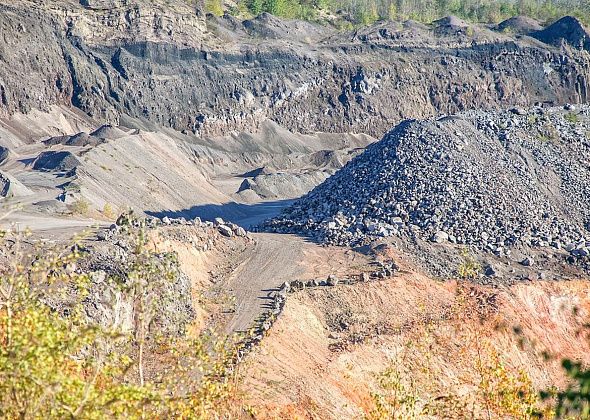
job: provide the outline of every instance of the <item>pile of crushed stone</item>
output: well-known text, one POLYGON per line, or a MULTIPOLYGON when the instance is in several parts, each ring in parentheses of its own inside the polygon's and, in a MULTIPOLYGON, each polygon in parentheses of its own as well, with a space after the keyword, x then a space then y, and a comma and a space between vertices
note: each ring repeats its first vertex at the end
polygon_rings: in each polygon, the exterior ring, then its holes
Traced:
POLYGON ((80 132, 76 134, 52 137, 42 142, 48 146, 61 145, 74 146, 78 146, 82 147, 89 146, 95 147, 103 143, 108 140, 116 140, 128 135, 126 132, 119 128, 106 124, 101 126, 89 134, 85 132, 80 132))
POLYGON ((563 43, 566 43, 576 48, 581 49, 590 50, 590 32, 577 18, 569 16, 565 16, 543 30, 530 34, 534 37, 545 43, 553 45, 559 46, 563 43))
POLYGON ((503 21, 496 26, 496 30, 503 32, 508 32, 508 33, 525 35, 534 32, 541 31, 545 28, 536 20, 532 18, 525 16, 519 15, 521 16, 515 16, 503 21))
POLYGON ((381 237, 398 237, 406 240, 461 244, 498 255, 507 255, 513 246, 565 248, 569 251, 587 248, 590 231, 590 106, 549 108, 536 107, 528 110, 518 108, 503 112, 470 111, 457 115, 423 121, 408 120, 400 124, 326 181, 262 226, 263 230, 287 233, 302 233, 326 244, 345 245, 359 245, 381 237))

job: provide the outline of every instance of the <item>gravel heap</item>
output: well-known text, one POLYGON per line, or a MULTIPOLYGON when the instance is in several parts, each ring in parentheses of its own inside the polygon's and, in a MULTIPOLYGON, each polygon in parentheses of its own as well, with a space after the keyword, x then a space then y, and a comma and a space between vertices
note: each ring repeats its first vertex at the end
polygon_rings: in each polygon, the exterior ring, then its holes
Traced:
POLYGON ((536 107, 528 110, 518 108, 503 112, 470 111, 458 115, 423 121, 408 120, 400 124, 335 174, 273 219, 262 225, 263 230, 306 234, 323 243, 341 245, 358 245, 379 237, 396 236, 407 239, 463 244, 500 255, 506 254, 514 246, 565 248, 569 251, 576 248, 588 248, 590 211, 590 106, 567 106, 557 108, 536 107))
POLYGON ((564 42, 576 48, 590 50, 590 32, 577 18, 570 16, 565 16, 543 30, 530 34, 534 37, 545 43, 559 46, 564 42))

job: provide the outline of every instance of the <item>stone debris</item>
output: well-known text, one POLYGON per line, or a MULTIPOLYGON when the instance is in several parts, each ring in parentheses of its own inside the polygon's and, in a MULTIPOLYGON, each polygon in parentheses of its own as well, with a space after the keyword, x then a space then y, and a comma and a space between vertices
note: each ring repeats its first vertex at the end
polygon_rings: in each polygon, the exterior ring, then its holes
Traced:
POLYGON ((421 240, 439 244, 452 243, 499 255, 509 255, 514 247, 559 249, 568 243, 568 251, 578 255, 588 255, 586 241, 590 239, 590 137, 590 106, 580 105, 573 111, 558 107, 538 107, 501 112, 471 111, 452 116, 422 121, 409 120, 400 124, 334 175, 289 207, 280 215, 262 225, 260 230, 305 234, 322 243, 336 245, 361 245, 382 237, 399 237, 411 243, 421 240))

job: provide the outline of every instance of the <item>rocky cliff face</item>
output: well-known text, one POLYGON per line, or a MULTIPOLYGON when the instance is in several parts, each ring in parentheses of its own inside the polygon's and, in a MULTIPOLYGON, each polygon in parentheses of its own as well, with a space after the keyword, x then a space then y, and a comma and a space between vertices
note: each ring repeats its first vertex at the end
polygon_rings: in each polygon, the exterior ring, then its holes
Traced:
POLYGON ((351 33, 338 33, 306 23, 281 21, 267 14, 250 21, 240 22, 229 16, 205 18, 199 9, 179 0, 164 2, 141 2, 134 0, 35 1, 1 1, 0 6, 2 39, 0 43, 0 113, 4 116, 37 108, 46 109, 53 104, 72 104, 95 118, 117 123, 125 115, 181 130, 214 136, 234 130, 254 130, 264 119, 271 119, 294 131, 361 132, 379 136, 402 118, 421 117, 473 108, 491 108, 547 102, 587 102, 590 79, 590 54, 568 46, 556 47, 525 36, 514 38, 481 26, 457 27, 440 23, 431 27, 408 22, 403 24, 388 22, 351 33))

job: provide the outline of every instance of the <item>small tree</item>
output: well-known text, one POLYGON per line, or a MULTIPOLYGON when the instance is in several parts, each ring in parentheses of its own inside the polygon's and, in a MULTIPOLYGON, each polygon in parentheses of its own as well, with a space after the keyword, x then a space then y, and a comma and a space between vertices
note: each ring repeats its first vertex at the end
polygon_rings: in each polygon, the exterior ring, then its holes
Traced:
POLYGON ((103 207, 103 209, 102 213, 107 219, 111 220, 115 219, 115 213, 111 204, 107 202, 106 202, 103 207))
POLYGON ((82 197, 72 203, 71 207, 74 214, 85 216, 88 215, 90 209, 90 205, 88 201, 82 197))
POLYGON ((263 10, 263 0, 249 0, 248 3, 248 8, 250 11, 254 16, 258 16, 263 10))
POLYGON ((206 0, 205 3, 205 10, 210 13, 211 13, 216 16, 222 16, 224 12, 222 2, 221 0, 206 0))

